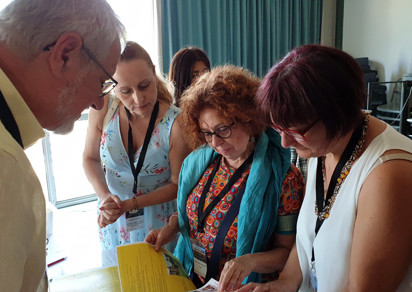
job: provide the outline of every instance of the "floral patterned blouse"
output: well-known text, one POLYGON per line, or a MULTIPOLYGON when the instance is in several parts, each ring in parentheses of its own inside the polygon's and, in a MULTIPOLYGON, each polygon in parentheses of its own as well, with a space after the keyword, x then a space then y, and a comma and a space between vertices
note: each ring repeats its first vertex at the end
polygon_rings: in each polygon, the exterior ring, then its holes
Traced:
MULTIPOLYGON (((119 106, 102 134, 101 140, 100 155, 101 161, 105 169, 106 180, 110 192, 116 195, 122 200, 129 199, 136 195, 137 196, 148 193, 156 189, 169 183, 171 174, 169 157, 170 145, 170 135, 172 126, 180 110, 172 104, 154 129, 148 147, 144 162, 138 177, 137 193, 133 195, 133 189, 134 179, 131 169, 127 152, 123 144, 120 132, 119 119, 119 106)), ((103 249, 109 249, 114 248, 119 245, 143 241, 150 230, 163 227, 167 223, 169 216, 176 211, 176 200, 144 208, 144 227, 139 229, 128 232, 126 226, 126 219, 124 214, 114 223, 109 225, 104 228, 99 229, 100 239, 101 245, 103 249)), ((134 162, 136 166, 141 151, 141 147, 134 155, 134 162)), ((174 241, 165 247, 172 252, 176 242, 174 241)))
MULTIPOLYGON (((251 165, 234 184, 231 189, 212 210, 205 219, 203 232, 197 229, 198 223, 198 206, 200 197, 212 171, 218 160, 216 158, 206 170, 197 185, 192 191, 188 198, 186 207, 190 228, 190 237, 200 242, 206 250, 207 257, 210 258, 218 230, 225 216, 232 204, 240 188, 246 183, 251 165)), ((295 234, 298 214, 303 200, 303 179, 298 169, 292 165, 284 180, 282 186, 282 190, 278 209, 275 233, 282 234, 295 234)), ((205 199, 204 210, 209 205, 225 186, 235 171, 226 164, 222 158, 220 165, 207 194, 205 199)), ((237 216, 229 229, 225 238, 221 256, 220 269, 222 271, 224 263, 236 257, 237 225, 237 216)))

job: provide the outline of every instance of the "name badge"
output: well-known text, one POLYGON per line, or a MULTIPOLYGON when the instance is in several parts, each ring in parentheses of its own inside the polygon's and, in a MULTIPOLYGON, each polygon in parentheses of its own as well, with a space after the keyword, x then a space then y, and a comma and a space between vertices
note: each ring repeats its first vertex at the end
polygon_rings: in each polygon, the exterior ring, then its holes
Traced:
POLYGON ((317 291, 318 287, 318 284, 316 274, 315 262, 314 261, 311 263, 310 272, 310 279, 312 287, 312 291, 317 291))
POLYGON ((206 250, 201 242, 197 241, 198 240, 191 239, 192 246, 194 258, 194 272, 205 279, 207 272, 207 259, 206 250))
POLYGON ((129 211, 125 213, 126 219, 126 231, 128 232, 144 228, 144 208, 131 212, 129 211))

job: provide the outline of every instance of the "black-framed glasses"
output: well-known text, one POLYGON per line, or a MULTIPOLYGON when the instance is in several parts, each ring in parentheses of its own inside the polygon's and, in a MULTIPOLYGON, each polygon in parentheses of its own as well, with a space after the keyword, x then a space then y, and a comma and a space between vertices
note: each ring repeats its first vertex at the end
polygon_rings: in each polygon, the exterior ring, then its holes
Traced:
POLYGON ((280 134, 283 133, 294 139, 298 142, 305 142, 306 140, 305 134, 319 121, 319 119, 315 119, 315 120, 302 130, 298 131, 299 130, 294 130, 286 129, 279 127, 276 125, 272 125, 271 127, 280 134))
POLYGON ((222 126, 218 128, 213 132, 205 131, 200 131, 201 135, 202 133, 204 137, 204 140, 208 143, 212 142, 212 138, 214 134, 215 135, 220 138, 222 139, 226 139, 230 137, 232 135, 232 131, 231 129, 234 124, 234 122, 230 123, 232 124, 226 126, 222 126))
MULTIPOLYGON (((107 79, 103 84, 101 84, 102 91, 98 98, 100 98, 104 97, 107 94, 112 90, 113 90, 118 83, 112 76, 103 66, 97 59, 87 46, 83 43, 82 48, 93 62, 106 74, 108 78, 107 79)), ((55 45, 57 43, 55 42, 52 43, 43 48, 43 51, 49 51, 51 47, 55 45)))

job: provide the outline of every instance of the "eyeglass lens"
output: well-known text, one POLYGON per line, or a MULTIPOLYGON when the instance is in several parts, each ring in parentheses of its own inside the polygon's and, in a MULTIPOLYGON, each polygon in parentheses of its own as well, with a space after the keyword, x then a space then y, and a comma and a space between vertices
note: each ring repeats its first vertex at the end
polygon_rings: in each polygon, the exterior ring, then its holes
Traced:
POLYGON ((298 141, 303 141, 304 139, 304 138, 301 134, 291 131, 284 129, 282 129, 275 127, 273 129, 280 134, 284 133, 289 136, 293 138, 298 141))
POLYGON ((102 92, 100 96, 101 97, 102 97, 109 93, 116 85, 115 83, 111 81, 109 81, 105 82, 102 86, 102 92))
POLYGON ((192 74, 192 79, 198 78, 199 77, 205 73, 209 72, 211 70, 207 68, 206 68, 200 71, 194 71, 192 74))
POLYGON ((226 139, 230 137, 232 133, 231 130, 231 126, 223 126, 221 127, 216 129, 215 132, 202 132, 205 138, 206 142, 211 142, 212 140, 212 136, 215 135, 220 138, 222 139, 226 139))

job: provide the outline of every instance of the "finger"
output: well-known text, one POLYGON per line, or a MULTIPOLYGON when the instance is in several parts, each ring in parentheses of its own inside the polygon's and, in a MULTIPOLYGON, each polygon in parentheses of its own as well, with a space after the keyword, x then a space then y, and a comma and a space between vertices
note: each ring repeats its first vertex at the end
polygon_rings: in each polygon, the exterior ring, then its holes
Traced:
POLYGON ((112 197, 113 200, 116 204, 119 209, 122 207, 122 202, 118 196, 114 195, 112 197))
POLYGON ((106 212, 102 212, 99 214, 101 214, 103 218, 102 217, 103 222, 107 224, 111 224, 115 222, 120 216, 118 215, 112 215, 106 212))
POLYGON ((164 233, 163 235, 162 229, 157 235, 155 246, 155 250, 158 251, 162 248, 165 242, 164 237, 164 233))
POLYGON ((230 261, 226 262, 222 271, 221 274, 219 281, 219 285, 218 290, 221 291, 225 291, 227 288, 228 290, 228 280, 230 279, 231 275, 231 270, 229 266, 231 265, 230 261))
POLYGON ((241 289, 236 290, 236 292, 244 292, 255 291, 255 288, 259 286, 259 284, 257 283, 249 283, 245 285, 240 288, 241 289))
POLYGON ((224 279, 226 279, 225 277, 225 273, 224 275, 222 271, 219 281, 218 286, 218 291, 225 291, 227 285, 227 281, 224 279))
POLYGON ((100 211, 103 211, 112 216, 117 216, 122 214, 122 213, 121 209, 117 209, 117 206, 116 209, 112 209, 102 210, 100 211))
POLYGON ((116 203, 112 201, 113 202, 108 202, 101 205, 99 209, 102 210, 106 210, 113 209, 118 210, 119 208, 117 204, 118 203, 116 203))
POLYGON ((100 213, 97 218, 97 223, 99 227, 99 228, 103 228, 102 224, 101 223, 100 213))
MULTIPOLYGON (((228 279, 226 288, 225 289, 229 290, 233 290, 234 286, 239 280, 240 274, 241 276, 242 270, 240 269, 236 269, 236 267, 234 267, 230 270, 232 270, 231 275, 232 276, 228 279)), ((241 282, 240 280, 240 282, 239 285, 241 282)))
POLYGON ((104 227, 111 223, 110 220, 108 220, 101 212, 100 216, 101 215, 99 222, 99 224, 103 227, 104 227))
POLYGON ((235 290, 239 289, 241 286, 241 284, 246 277, 247 277, 249 273, 246 271, 241 271, 241 272, 234 284, 232 289, 235 290))
POLYGON ((156 243, 156 249, 159 250, 166 244, 170 242, 173 239, 174 235, 172 229, 168 228, 168 225, 167 225, 158 230, 158 231, 156 243))
POLYGON ((107 225, 107 224, 103 222, 103 216, 99 215, 98 219, 98 223, 97 221, 99 227, 102 228, 106 227, 107 225))
MULTIPOLYGON (((262 285, 257 286, 253 292, 271 292, 271 286, 266 284, 262 284, 262 285)), ((273 290, 273 292, 278 291, 280 290, 275 289, 277 290, 273 290)))
POLYGON ((226 262, 224 266, 224 268, 221 274, 221 279, 220 277, 219 285, 221 285, 220 289, 223 291, 228 290, 232 290, 234 284, 238 282, 237 281, 242 271, 242 267, 239 263, 234 260, 229 260, 231 261, 226 262))
POLYGON ((146 242, 150 244, 155 245, 156 241, 156 237, 157 237, 154 231, 153 230, 149 232, 149 233, 144 240, 146 242))

